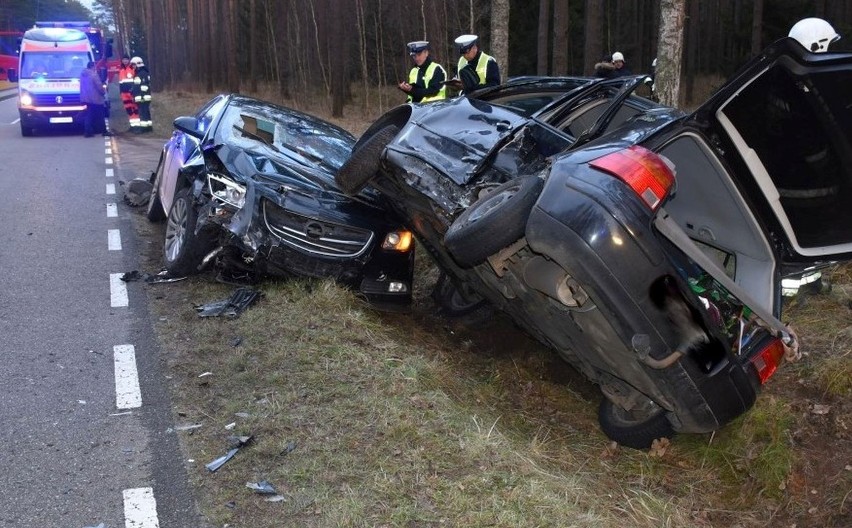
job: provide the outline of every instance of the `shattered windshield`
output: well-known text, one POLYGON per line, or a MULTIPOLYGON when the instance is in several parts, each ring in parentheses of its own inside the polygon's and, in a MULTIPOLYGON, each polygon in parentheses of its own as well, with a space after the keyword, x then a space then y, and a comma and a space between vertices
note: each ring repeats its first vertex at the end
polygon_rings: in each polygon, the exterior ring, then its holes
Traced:
POLYGON ((271 105, 253 101, 238 100, 228 107, 217 132, 219 142, 228 143, 243 149, 252 150, 260 148, 273 151, 265 154, 278 158, 285 157, 288 163, 299 163, 305 165, 319 164, 335 172, 349 158, 355 139, 351 134, 328 123, 304 114, 271 105))

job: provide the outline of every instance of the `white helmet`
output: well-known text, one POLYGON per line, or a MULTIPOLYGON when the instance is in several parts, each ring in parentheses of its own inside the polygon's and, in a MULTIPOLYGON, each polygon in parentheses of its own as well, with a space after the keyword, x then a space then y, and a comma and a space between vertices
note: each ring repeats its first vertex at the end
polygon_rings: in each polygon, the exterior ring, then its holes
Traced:
POLYGON ((803 46, 810 51, 815 53, 827 51, 829 44, 840 39, 840 36, 827 21, 819 18, 805 18, 796 23, 791 29, 788 36, 795 39, 803 46))
POLYGON ((139 66, 143 66, 144 64, 143 60, 139 57, 138 56, 134 56, 134 57, 130 59, 130 63, 138 67, 139 66))
POLYGON ((624 55, 620 52, 616 51, 616 52, 612 54, 612 62, 614 62, 619 61, 624 62, 624 55))

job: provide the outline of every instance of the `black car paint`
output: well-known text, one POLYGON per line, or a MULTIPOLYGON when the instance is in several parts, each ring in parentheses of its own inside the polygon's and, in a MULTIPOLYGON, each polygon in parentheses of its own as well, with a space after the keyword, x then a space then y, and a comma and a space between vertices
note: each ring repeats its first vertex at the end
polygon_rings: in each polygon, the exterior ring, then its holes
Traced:
MULTIPOLYGON (((194 133, 199 141, 180 170, 176 187, 191 186, 195 206, 199 213, 196 234, 215 225, 218 236, 217 264, 230 270, 260 276, 331 278, 354 289, 379 309, 404 310, 410 303, 415 249, 402 253, 384 250, 380 246, 386 234, 401 229, 398 221, 390 217, 369 190, 351 198, 338 190, 333 178, 334 167, 325 166, 322 160, 307 159, 297 152, 282 148, 276 150, 258 142, 250 148, 214 143, 218 120, 202 135, 191 126, 197 123, 185 120, 175 125, 186 133, 194 133), (269 223, 271 217, 282 218, 281 214, 297 215, 304 220, 305 232, 297 234, 308 244, 339 229, 356 228, 372 234, 363 250, 351 255, 323 255, 313 251, 305 251, 275 235, 269 223), (245 186, 245 205, 238 209, 213 198, 207 185, 207 175, 212 173, 245 186), (386 286, 390 280, 405 282, 406 292, 388 293, 386 286)), ((230 104, 267 104, 239 96, 231 96, 230 104)), ((310 121, 317 118, 302 116, 310 121)), ((302 113, 284 109, 297 115, 302 113)))
MULTIPOLYGON (((749 170, 714 119, 717 106, 737 94, 744 83, 777 60, 805 60, 793 41, 782 41, 769 48, 697 112, 688 114, 649 103, 636 106, 640 111, 625 123, 606 123, 615 114, 612 106, 587 131, 572 136, 554 128, 546 118, 593 100, 599 83, 584 84, 521 123, 499 106, 465 99, 444 103, 400 106, 379 119, 358 142, 391 123, 401 131, 386 148, 379 174, 369 183, 388 198, 387 203, 418 234, 422 243, 447 273, 471 287, 599 384, 614 401, 629 407, 637 397, 648 397, 665 410, 676 431, 703 432, 716 430, 752 406, 760 386, 750 359, 771 337, 770 331, 756 327, 753 339, 732 351, 730 334, 701 306, 689 283, 692 262, 654 228, 654 215, 623 182, 588 166, 591 160, 637 144, 655 151, 677 134, 691 132, 705 138, 730 173, 748 175, 749 170), (472 269, 460 267, 442 244, 449 226, 489 188, 521 175, 545 178, 545 187, 527 222, 525 237, 472 269), (707 335, 707 343, 678 361, 669 361, 684 339, 684 330, 673 324, 667 298, 659 295, 659 286, 672 287, 671 295, 689 311, 690 317, 707 335), (555 267, 580 283, 576 306, 561 305, 543 288, 536 289, 523 279, 526 273, 555 267)), ((781 262, 816 260, 795 255, 752 181, 735 180, 781 262)), ((848 67, 849 56, 806 60, 848 67)), ((775 295, 771 312, 780 313, 780 295, 775 295)))

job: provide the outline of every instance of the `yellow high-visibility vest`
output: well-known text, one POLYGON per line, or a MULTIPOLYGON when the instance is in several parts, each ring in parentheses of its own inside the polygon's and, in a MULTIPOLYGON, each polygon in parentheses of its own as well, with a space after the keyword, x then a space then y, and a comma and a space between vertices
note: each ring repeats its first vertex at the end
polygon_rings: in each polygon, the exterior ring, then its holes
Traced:
MULTIPOLYGON (((427 68, 423 77, 424 87, 428 88, 430 82, 436 70, 439 68, 444 69, 434 61, 427 68)), ((446 97, 446 86, 442 86, 437 94, 433 96, 426 96, 419 102, 428 102, 445 99, 446 97)), ((408 83, 413 86, 416 84, 419 67, 415 67, 410 70, 408 83)), ((410 94, 408 98, 409 103, 413 100, 410 94)), ((446 79, 446 71, 444 74, 446 79)))
MULTIPOLYGON (((477 65, 476 72, 479 78, 479 86, 486 85, 487 64, 493 58, 482 51, 479 61, 477 65)), ((458 71, 460 72, 469 62, 462 56, 459 60, 458 65, 458 71)))

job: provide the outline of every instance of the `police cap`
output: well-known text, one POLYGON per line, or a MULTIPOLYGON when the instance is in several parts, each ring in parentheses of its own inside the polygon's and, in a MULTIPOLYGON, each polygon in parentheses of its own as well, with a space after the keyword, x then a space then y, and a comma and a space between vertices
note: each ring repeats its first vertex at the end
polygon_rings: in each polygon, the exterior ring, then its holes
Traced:
POLYGON ((477 44, 478 40, 478 35, 466 34, 462 35, 455 39, 455 44, 457 47, 460 54, 463 54, 470 50, 473 46, 477 44))
POLYGON ((424 50, 429 49, 429 41, 414 41, 408 43, 407 47, 409 54, 413 56, 419 53, 424 50))

